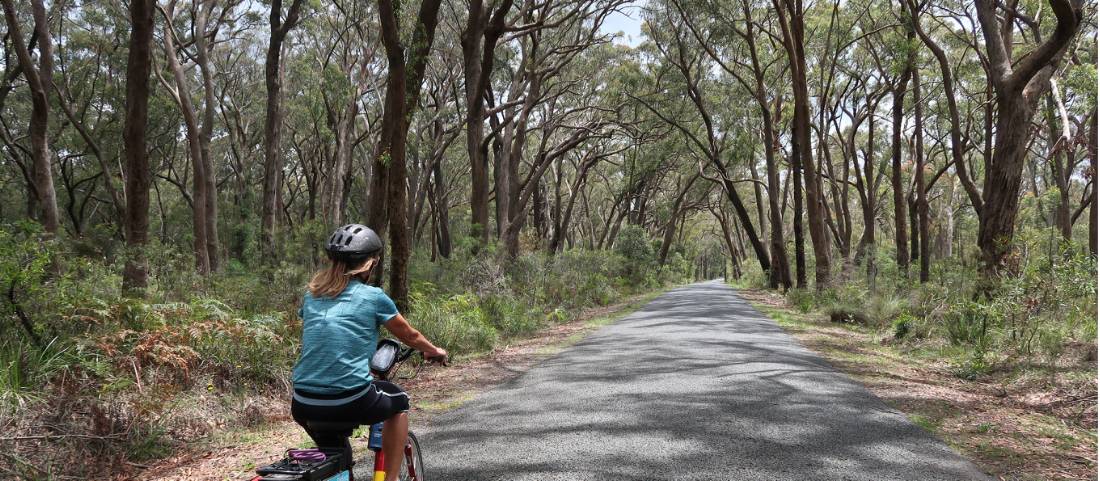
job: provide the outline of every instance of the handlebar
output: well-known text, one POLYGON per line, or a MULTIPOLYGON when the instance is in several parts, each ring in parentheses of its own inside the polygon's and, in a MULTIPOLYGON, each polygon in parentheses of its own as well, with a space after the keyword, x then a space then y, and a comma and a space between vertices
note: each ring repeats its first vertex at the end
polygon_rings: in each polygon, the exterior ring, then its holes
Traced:
POLYGON ((423 360, 429 363, 436 363, 445 367, 449 365, 448 360, 446 356, 440 357, 428 357, 424 355, 424 353, 410 347, 402 345, 401 353, 398 358, 398 362, 402 362, 404 361, 413 354, 419 354, 423 360))
MULTIPOLYGON (((387 380, 391 378, 393 373, 397 371, 400 364, 404 362, 415 353, 420 352, 415 349, 391 339, 385 339, 379 342, 379 351, 376 351, 375 357, 371 361, 371 371, 378 379, 387 380), (392 358, 382 353, 383 349, 390 349, 393 353, 392 358)), ((446 358, 431 358, 423 357, 426 362, 436 362, 446 367, 447 363, 446 358)), ((419 372, 423 365, 422 364, 417 367, 416 372, 409 376, 401 376, 402 379, 408 379, 416 376, 419 372)))
POLYGON ((401 345, 397 359, 396 363, 400 363, 408 359, 412 354, 418 352, 409 346, 401 345))

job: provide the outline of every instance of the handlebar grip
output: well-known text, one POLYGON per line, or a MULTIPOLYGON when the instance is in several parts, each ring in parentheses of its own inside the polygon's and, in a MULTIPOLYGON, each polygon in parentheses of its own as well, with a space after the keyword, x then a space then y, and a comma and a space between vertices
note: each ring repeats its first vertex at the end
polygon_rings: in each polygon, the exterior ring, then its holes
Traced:
POLYGON ((445 367, 449 365, 449 360, 447 356, 430 357, 424 356, 425 360, 431 363, 432 362, 439 363, 440 365, 445 367))

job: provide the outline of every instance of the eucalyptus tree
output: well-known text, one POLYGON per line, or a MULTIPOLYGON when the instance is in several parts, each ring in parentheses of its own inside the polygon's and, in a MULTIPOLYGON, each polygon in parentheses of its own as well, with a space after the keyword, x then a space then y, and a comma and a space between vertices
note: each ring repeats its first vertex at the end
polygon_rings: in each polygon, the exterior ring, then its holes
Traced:
POLYGON ((814 253, 815 267, 815 287, 820 290, 830 286, 830 248, 825 229, 826 209, 820 176, 813 157, 811 141, 811 116, 805 50, 805 9, 802 0, 772 0, 778 19, 783 46, 787 53, 794 101, 792 119, 792 158, 801 164, 806 191, 807 221, 814 253))
POLYGON ((509 23, 508 18, 515 0, 497 0, 486 4, 485 0, 468 0, 466 27, 461 33, 462 61, 463 66, 466 120, 466 147, 471 170, 470 218, 472 235, 483 243, 489 240, 489 173, 487 156, 483 151, 486 93, 489 88, 495 59, 495 51, 497 44, 506 31, 518 29, 509 23))
POLYGON ((73 224, 73 234, 84 236, 88 225, 107 225, 115 238, 123 238, 122 224, 125 217, 124 173, 121 167, 120 122, 121 110, 113 107, 124 103, 124 94, 116 85, 125 67, 125 52, 116 46, 125 41, 129 20, 121 9, 100 12, 83 4, 65 15, 64 21, 57 21, 56 56, 60 65, 54 78, 55 99, 71 129, 66 129, 64 122, 57 130, 56 149, 59 153, 62 181, 67 191, 69 216, 73 224), (107 198, 108 208, 99 208, 104 192, 107 198), (94 165, 82 160, 89 155, 94 158, 94 165), (79 190, 84 190, 84 199, 78 200, 79 190), (65 177, 84 177, 70 182, 65 177), (84 209, 92 204, 90 213, 84 209))
MULTIPOLYGON (((414 122, 416 134, 412 152, 413 161, 410 166, 408 215, 411 222, 410 228, 415 244, 419 246, 426 222, 431 222, 431 235, 433 239, 433 251, 445 258, 450 257, 451 242, 449 209, 442 207, 448 204, 445 186, 444 165, 447 155, 461 133, 463 124, 458 84, 461 78, 461 70, 452 62, 434 62, 429 64, 425 75, 426 91, 422 106, 414 122)), ((445 47, 437 50, 447 58, 457 58, 447 51, 445 47)))
MULTIPOLYGON (((770 255, 769 286, 773 288, 780 286, 789 289, 792 284, 784 234, 783 214, 780 205, 780 185, 777 153, 779 142, 773 109, 780 103, 776 100, 784 93, 776 88, 769 88, 769 81, 778 75, 779 57, 773 54, 778 50, 773 37, 765 35, 758 37, 761 28, 753 14, 761 16, 760 7, 747 0, 742 0, 739 6, 708 0, 697 6, 681 0, 673 0, 671 3, 700 46, 722 70, 729 74, 743 90, 751 95, 760 112, 761 149, 764 155, 767 181, 767 195, 770 255), (689 12, 701 12, 695 16, 689 12), (758 41, 766 44, 758 47, 758 41)), ((756 172, 756 159, 751 159, 750 166, 758 210, 763 208, 756 172)), ((760 215, 761 226, 765 223, 764 216, 760 215)))
POLYGON ((412 28, 412 34, 408 44, 404 44, 400 4, 391 0, 378 0, 378 9, 381 39, 387 61, 387 78, 380 138, 375 151, 372 169, 368 223, 383 235, 388 230, 391 259, 389 290, 398 307, 405 308, 408 302, 408 265, 411 249, 408 227, 406 146, 411 117, 418 107, 421 87, 438 23, 440 0, 421 0, 412 28))
POLYGON ((1005 272, 1007 259, 1013 248, 1012 241, 1019 209, 1019 193, 1028 145, 1032 137, 1032 119, 1040 101, 1049 90, 1052 78, 1059 69, 1080 29, 1084 4, 1076 0, 1053 0, 1047 3, 1053 15, 1054 26, 1043 40, 1039 21, 1049 24, 1050 14, 1039 19, 1023 10, 1028 6, 1016 2, 979 1, 965 12, 967 23, 980 25, 983 44, 971 43, 973 49, 982 58, 990 93, 990 102, 986 114, 984 178, 980 189, 964 157, 965 137, 955 99, 954 89, 958 79, 941 44, 921 21, 934 6, 923 10, 912 0, 906 2, 917 34, 935 57, 939 65, 952 125, 952 157, 960 181, 979 220, 978 246, 981 252, 980 272, 987 285, 991 285, 1005 272), (1028 52, 1014 59, 1017 42, 1029 46, 1028 52), (1017 40, 1014 33, 1017 28, 1035 33, 1017 40))
POLYGON ((1030 123, 1040 99, 1049 88, 1051 79, 1077 32, 1082 18, 1083 0, 1050 0, 1049 5, 1057 23, 1053 31, 1032 50, 1017 59, 1013 59, 1015 23, 1027 18, 1010 5, 998 8, 992 0, 982 0, 975 3, 978 20, 982 28, 989 68, 989 77, 996 93, 997 121, 993 155, 987 172, 979 212, 980 223, 978 240, 982 253, 981 273, 988 278, 1000 275, 1009 254, 1019 205, 1019 194, 1024 160, 1031 135, 1030 123))
POLYGON ((276 215, 279 208, 277 204, 283 165, 280 140, 283 121, 282 100, 282 59, 283 45, 289 33, 298 22, 301 15, 303 0, 293 0, 284 13, 282 0, 271 0, 269 15, 269 39, 266 53, 264 74, 267 97, 264 133, 264 167, 261 224, 261 243, 269 257, 274 253, 276 215))
POLYGON ((653 113, 681 133, 693 151, 704 164, 719 175, 715 180, 725 191, 750 242, 762 272, 771 272, 771 263, 768 253, 758 235, 725 161, 735 143, 733 131, 736 125, 725 111, 720 114, 715 110, 723 103, 715 95, 713 86, 717 84, 713 71, 712 57, 707 55, 684 24, 683 20, 672 5, 652 5, 645 20, 651 41, 656 91, 643 97, 634 97, 653 113), (680 101, 686 95, 688 102, 680 101))
POLYGON ((53 44, 46 9, 42 0, 31 0, 31 10, 33 19, 32 40, 37 42, 38 60, 37 65, 32 58, 30 42, 23 35, 19 17, 11 0, 2 0, 2 5, 10 39, 18 60, 19 68, 29 89, 32 107, 29 120, 28 133, 31 146, 32 172, 28 197, 36 199, 45 231, 50 234, 57 234, 59 227, 59 216, 51 166, 51 155, 48 136, 50 103, 53 87, 53 69, 54 61, 53 44))
MULTIPOLYGON (((215 72, 214 86, 218 117, 224 133, 220 166, 213 170, 225 172, 220 191, 222 200, 229 200, 225 217, 229 219, 227 233, 220 238, 226 239, 227 257, 234 259, 249 258, 248 249, 256 244, 262 210, 260 200, 262 193, 253 188, 258 179, 262 191, 264 160, 264 120, 266 92, 259 88, 263 80, 263 57, 256 54, 260 48, 247 34, 233 37, 224 37, 211 57, 215 72)), ((246 17, 238 21, 241 28, 255 28, 259 20, 246 17)), ((283 215, 292 226, 292 215, 283 215)), ((283 186, 289 191, 291 186, 283 186)))
POLYGON ((130 4, 131 29, 126 72, 126 99, 123 140, 125 157, 126 201, 126 218, 124 224, 126 242, 129 249, 123 276, 123 289, 135 294, 142 294, 147 286, 148 267, 147 260, 143 251, 148 237, 149 215, 149 192, 151 181, 149 154, 146 148, 146 131, 148 120, 148 108, 150 92, 149 81, 152 68, 152 55, 154 31, 155 2, 151 0, 132 0, 130 4))
POLYGON ((316 67, 322 72, 318 81, 313 83, 323 111, 325 138, 328 142, 327 155, 323 157, 318 173, 320 177, 320 219, 328 225, 344 224, 357 147, 378 133, 376 111, 381 109, 380 94, 384 80, 385 63, 378 37, 372 34, 379 29, 369 3, 335 1, 311 22, 310 41, 309 66, 299 74, 308 77, 316 77, 316 67))
POLYGON ((500 208, 501 236, 505 254, 512 259, 519 253, 519 234, 527 220, 527 207, 544 174, 558 158, 575 149, 590 150, 589 155, 598 159, 610 155, 619 147, 600 141, 610 137, 619 116, 614 100, 606 103, 600 101, 599 84, 586 74, 593 65, 576 65, 577 57, 611 40, 600 29, 608 14, 621 4, 623 0, 585 0, 571 3, 537 5, 528 1, 524 6, 524 21, 533 25, 516 38, 520 59, 509 83, 501 114, 511 120, 500 123, 499 138, 501 151, 497 180, 497 201, 500 208), (528 144, 531 120, 539 120, 536 143, 528 144), (520 170, 527 150, 532 152, 526 175, 520 170))
POLYGON ((207 247, 209 231, 207 221, 208 197, 217 195, 208 188, 214 182, 207 183, 209 165, 203 160, 203 150, 199 123, 192 97, 190 81, 179 59, 178 49, 184 44, 179 38, 174 24, 178 2, 173 0, 165 7, 157 6, 164 18, 163 29, 164 56, 175 81, 174 87, 158 74, 158 78, 179 108, 184 120, 190 161, 193 171, 193 190, 191 195, 193 236, 195 261, 200 274, 208 274, 211 269, 211 259, 207 247))

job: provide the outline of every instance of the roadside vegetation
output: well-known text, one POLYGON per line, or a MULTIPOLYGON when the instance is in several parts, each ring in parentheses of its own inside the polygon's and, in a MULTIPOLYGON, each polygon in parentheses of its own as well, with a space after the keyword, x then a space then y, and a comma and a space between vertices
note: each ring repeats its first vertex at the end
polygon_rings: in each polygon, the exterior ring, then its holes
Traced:
MULTIPOLYGON (((1 228, 0 282, 9 287, 2 314, 21 320, 19 324, 3 326, 9 333, 0 340, 0 426, 5 427, 2 442, 16 447, 0 454, 0 475, 36 479, 107 477, 136 470, 223 429, 241 430, 286 417, 289 371, 297 355, 301 325, 296 313, 308 277, 312 274, 311 261, 274 267, 234 265, 219 274, 203 277, 192 274, 190 258, 162 245, 147 254, 156 261, 146 299, 122 296, 117 266, 73 251, 96 246, 39 242, 34 224, 1 228)), ((692 278, 691 265, 683 262, 659 268, 653 260, 651 240, 641 237, 610 253, 568 250, 556 256, 529 252, 506 266, 491 247, 475 254, 459 249, 448 261, 432 263, 415 256, 408 317, 420 330, 451 352, 459 362, 548 327, 572 321, 588 308, 618 303, 632 296, 692 278)), ((628 229, 627 237, 645 233, 628 229)), ((303 256, 318 255, 307 248, 303 256)))
POLYGON ((758 274, 733 282, 752 303, 811 348, 866 384, 873 392, 991 472, 1008 480, 1096 479, 1097 433, 1097 278, 1095 258, 1062 245, 1046 251, 1042 238, 1033 236, 1029 251, 1042 253, 1021 261, 1019 274, 1006 278, 995 293, 979 292, 973 269, 954 259, 933 264, 934 282, 922 283, 882 271, 872 287, 864 275, 854 274, 841 287, 820 291, 792 289, 784 294, 762 290, 764 279, 758 274))

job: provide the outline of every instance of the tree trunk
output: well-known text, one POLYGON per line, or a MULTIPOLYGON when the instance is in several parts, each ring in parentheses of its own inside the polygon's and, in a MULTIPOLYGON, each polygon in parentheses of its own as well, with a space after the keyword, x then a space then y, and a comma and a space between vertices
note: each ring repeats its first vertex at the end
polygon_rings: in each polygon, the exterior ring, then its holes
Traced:
MULTIPOLYGON (((373 166, 389 171, 386 189, 390 254, 390 277, 389 292, 399 309, 404 310, 408 308, 408 263, 411 251, 408 224, 406 146, 410 120, 418 105, 420 90, 437 23, 440 0, 421 0, 411 42, 410 65, 405 64, 406 47, 401 43, 401 33, 393 0, 378 0, 382 40, 386 51, 388 74, 381 138, 373 166)), ((382 220, 376 210, 369 219, 377 231, 382 220)), ((371 192, 372 199, 379 196, 381 192, 371 192)))
POLYGON ((904 184, 902 178, 902 125, 904 117, 904 101, 908 82, 913 70, 913 59, 911 54, 893 92, 892 108, 891 155, 891 184, 893 200, 895 235, 896 263, 903 276, 907 275, 910 260, 909 245, 909 238, 906 224, 907 218, 904 184))
POLYGON ((810 234, 815 260, 815 288, 821 290, 830 286, 830 257, 829 240, 825 227, 825 215, 824 199, 820 179, 813 156, 810 134, 810 123, 811 119, 804 48, 805 42, 804 35, 803 6, 801 0, 772 0, 777 10, 783 35, 783 42, 788 55, 792 78, 792 86, 794 95, 794 111, 792 121, 792 149, 794 156, 801 164, 805 181, 807 201, 807 213, 810 234))
MULTIPOLYGON (((761 182, 757 168, 755 158, 749 158, 748 165, 753 186, 753 193, 756 206, 757 222, 761 230, 761 237, 765 237, 766 243, 765 226, 771 219, 765 216, 763 195, 762 191, 761 182)), ((764 145, 767 145, 766 140, 764 145)), ((769 278, 774 276, 769 275, 769 278)))
POLYGON ((123 289, 130 295, 143 296, 147 283, 148 268, 144 250, 148 234, 149 191, 151 178, 146 141, 146 130, 148 122, 149 81, 151 70, 155 4, 152 0, 131 0, 130 5, 131 30, 126 71, 126 99, 123 137, 126 177, 126 207, 125 233, 128 253, 123 275, 123 289))
POLYGON ((996 95, 997 118, 993 152, 983 192, 978 239, 981 255, 979 270, 985 285, 983 289, 990 287, 1007 270, 1014 270, 1007 263, 1012 247, 1023 167, 1031 134, 1031 122, 1039 100, 1047 91, 1050 79, 1069 44, 1076 35, 1082 16, 1080 0, 1050 0, 1050 5, 1058 23, 1046 41, 1014 63, 1011 54, 1013 17, 1005 27, 998 18, 993 0, 976 1, 977 16, 984 36, 989 60, 990 76, 996 95))
POLYGON ((993 162, 989 171, 983 196, 983 212, 979 229, 978 244, 981 250, 981 272, 986 279, 992 279, 1000 276, 1008 266, 1005 261, 1011 252, 1022 179, 1023 161, 1026 155, 1026 146, 1030 133, 1031 118, 1035 110, 1022 101, 1006 102, 998 98, 998 118, 993 162))
POLYGON ((866 257, 867 263, 867 273, 869 280, 875 272, 875 253, 876 247, 875 230, 875 224, 878 200, 874 167, 876 150, 875 137, 876 131, 876 114, 878 103, 882 97, 878 97, 868 103, 868 113, 867 117, 868 127, 866 148, 863 152, 864 161, 863 172, 859 172, 859 168, 855 160, 858 154, 854 144, 855 136, 852 136, 852 155, 853 167, 856 171, 856 184, 860 199, 863 222, 863 232, 855 252, 854 263, 858 267, 866 257))
MULTIPOLYGON (((782 210, 780 206, 780 186, 776 154, 778 147, 775 129, 776 123, 765 94, 765 72, 759 61, 755 44, 754 25, 751 19, 751 12, 747 3, 743 3, 746 20, 746 38, 750 47, 750 57, 754 72, 756 92, 755 96, 762 115, 763 135, 763 144, 766 166, 770 234, 771 268, 768 272, 769 276, 769 287, 774 288, 781 286, 788 290, 792 287, 789 263, 783 232, 782 210)), ((758 205, 761 202, 759 184, 753 182, 757 187, 756 191, 758 205)), ((777 98, 776 105, 776 117, 780 110, 781 104, 777 98)), ((756 179, 755 165, 753 163, 752 178, 756 179)), ((764 223, 761 211, 761 223, 764 223)), ((740 269, 737 265, 738 274, 740 269)))
POLYGON ((795 247, 796 269, 796 284, 798 288, 803 289, 807 287, 807 278, 803 221, 803 194, 801 168, 794 157, 794 151, 788 163, 792 172, 793 194, 794 199, 793 204, 793 227, 795 247))
POLYGON ((451 238, 449 228, 449 222, 448 201, 446 197, 446 190, 442 170, 441 162, 435 162, 431 173, 433 177, 432 182, 432 196, 434 201, 433 209, 436 215, 438 235, 437 240, 439 255, 444 258, 450 258, 451 252, 451 238))
POLYGON ((354 99, 342 106, 326 102, 332 109, 327 114, 327 123, 334 136, 333 142, 331 168, 322 191, 322 217, 329 225, 339 225, 344 223, 344 201, 347 190, 345 173, 350 171, 352 160, 352 151, 354 147, 354 128, 356 116, 358 112, 358 103, 354 99))
POLYGON ((282 0, 272 0, 269 18, 270 30, 269 42, 264 66, 266 94, 266 112, 264 130, 264 171, 260 247, 265 259, 272 263, 275 259, 276 246, 275 217, 280 208, 277 193, 279 189, 283 165, 280 147, 280 140, 283 114, 281 100, 282 77, 281 54, 281 47, 288 33, 298 22, 300 7, 304 0, 293 0, 284 22, 282 10, 282 0))
POLYGON ((217 175, 210 149, 214 126, 216 101, 214 95, 215 90, 209 58, 210 47, 205 34, 210 13, 216 4, 213 0, 206 0, 197 9, 195 20, 195 31, 200 33, 195 39, 197 50, 196 61, 202 78, 204 97, 204 107, 200 138, 201 155, 204 166, 204 180, 206 196, 204 221, 206 225, 207 254, 211 271, 218 271, 220 267, 220 242, 218 230, 218 206, 217 175))
POLYGON ((503 0, 491 16, 482 0, 470 0, 467 24, 461 36, 465 82, 467 152, 471 165, 471 235, 482 243, 487 243, 489 238, 489 187, 488 160, 481 150, 484 134, 485 103, 483 97, 488 87, 492 71, 496 43, 504 32, 505 18, 514 0, 503 0))
POLYGON ((789 290, 792 286, 789 263, 783 231, 782 211, 780 207, 779 197, 781 190, 773 145, 774 141, 774 131, 771 125, 770 115, 766 115, 764 121, 768 189, 769 223, 771 231, 770 239, 771 253, 771 269, 769 273, 769 285, 774 288, 780 286, 789 290))
POLYGON ((909 259, 911 263, 919 260, 919 230, 916 197, 915 189, 908 193, 906 199, 907 213, 909 224, 909 249, 910 255, 909 259))
POLYGON ((548 235, 547 214, 548 203, 543 183, 540 180, 537 184, 533 194, 532 205, 532 215, 533 223, 537 236, 541 240, 546 239, 548 235))
POLYGON ((1070 177, 1067 171, 1070 167, 1068 161, 1072 151, 1068 144, 1069 139, 1063 137, 1056 120, 1054 96, 1053 91, 1046 96, 1046 111, 1045 111, 1050 149, 1048 162, 1052 179, 1058 190, 1059 200, 1054 213, 1053 224, 1059 231, 1063 239, 1067 242, 1071 241, 1072 235, 1072 211, 1069 188, 1070 177))
POLYGON ((918 229, 913 233, 919 237, 920 272, 919 279, 922 284, 930 280, 930 267, 929 208, 924 175, 923 124, 923 110, 920 78, 918 69, 914 69, 912 73, 915 120, 914 144, 915 160, 914 170, 915 180, 915 195, 916 211, 918 218, 918 229))
POLYGON ((33 36, 37 38, 39 55, 39 66, 34 66, 28 46, 22 34, 13 4, 10 0, 3 0, 2 4, 8 28, 8 33, 30 92, 31 108, 28 131, 32 150, 34 192, 37 196, 36 209, 41 208, 41 221, 46 232, 50 235, 56 235, 59 229, 59 217, 55 190, 52 176, 48 136, 49 98, 53 85, 52 73, 53 65, 52 39, 49 30, 48 18, 42 0, 32 0, 31 5, 34 21, 33 36))
POLYGON ((178 59, 176 48, 177 41, 173 23, 174 11, 168 11, 175 8, 173 3, 166 9, 161 10, 165 17, 164 34, 164 49, 166 60, 174 78, 175 88, 171 93, 179 108, 185 124, 188 152, 193 172, 192 202, 193 244, 196 267, 201 275, 209 274, 211 267, 207 247, 206 211, 207 199, 205 163, 203 160, 199 129, 186 74, 178 59))
POLYGON ((1090 171, 1092 178, 1092 186, 1090 195, 1089 218, 1089 251, 1095 258, 1097 255, 1097 210, 1098 192, 1098 164, 1097 133, 1098 113, 1095 105, 1091 114, 1091 120, 1089 130, 1089 141, 1088 145, 1089 153, 1090 171))

